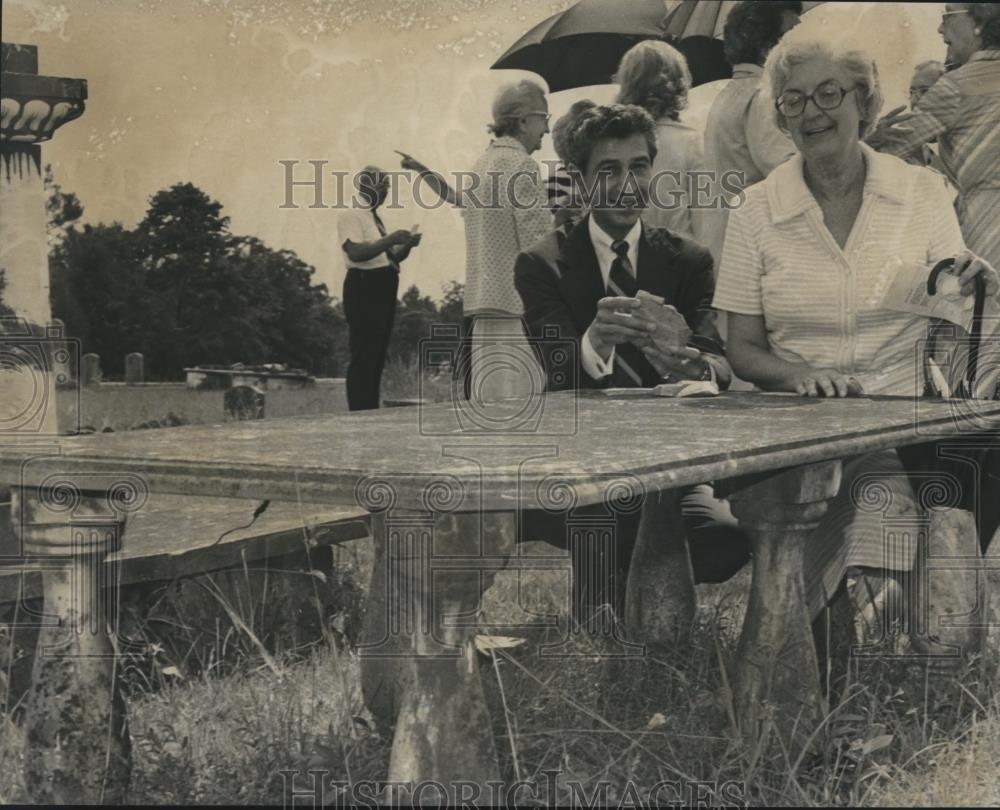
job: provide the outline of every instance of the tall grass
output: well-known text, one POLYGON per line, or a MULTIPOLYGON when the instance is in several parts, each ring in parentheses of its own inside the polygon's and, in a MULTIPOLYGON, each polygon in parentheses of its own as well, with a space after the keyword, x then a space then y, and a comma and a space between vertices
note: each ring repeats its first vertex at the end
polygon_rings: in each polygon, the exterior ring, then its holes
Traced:
MULTIPOLYGON (((502 572, 483 600, 480 631, 526 638, 522 646, 492 650, 482 658, 482 675, 503 777, 546 783, 553 773, 556 798, 563 803, 597 800, 612 804, 645 796, 659 782, 704 783, 702 800, 717 805, 733 797, 712 792, 715 786, 735 782, 747 803, 781 806, 995 804, 1000 798, 995 772, 1000 749, 1000 692, 977 664, 944 678, 913 662, 892 658, 853 659, 840 695, 819 731, 811 751, 785 750, 779 744, 751 747, 734 736, 728 685, 749 577, 746 572, 721 586, 698 586, 699 614, 690 645, 636 657, 616 657, 614 641, 582 635, 572 636, 567 658, 546 657, 552 645, 565 639, 569 562, 562 569, 526 573, 502 572)), ((230 665, 179 666, 174 674, 132 681, 129 692, 135 764, 130 801, 156 804, 281 803, 285 784, 281 771, 323 770, 331 780, 351 782, 386 779, 392 730, 376 729, 361 700, 358 661, 350 634, 320 633, 309 649, 276 649, 258 613, 216 626, 218 656, 231 655, 230 665), (270 664, 255 642, 236 644, 234 637, 252 632, 274 661, 270 664)), ((0 718, 0 801, 21 801, 22 732, 7 718, 0 718)), ((370 540, 343 570, 343 585, 359 588, 370 560, 370 540)))
POLYGON ((383 373, 381 390, 383 400, 409 400, 418 398, 433 402, 451 401, 453 386, 452 375, 450 369, 430 369, 422 365, 418 356, 393 357, 387 364, 383 373))

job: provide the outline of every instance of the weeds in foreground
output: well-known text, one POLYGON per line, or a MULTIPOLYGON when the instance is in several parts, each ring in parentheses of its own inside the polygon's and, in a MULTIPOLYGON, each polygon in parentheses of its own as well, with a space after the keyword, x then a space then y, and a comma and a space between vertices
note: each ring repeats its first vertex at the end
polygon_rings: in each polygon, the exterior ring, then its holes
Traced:
POLYGON ((383 401, 397 400, 414 400, 419 399, 429 402, 438 402, 451 401, 454 389, 452 375, 450 369, 442 368, 433 370, 422 366, 418 355, 403 357, 394 357, 387 364, 383 373, 381 389, 383 401))
MULTIPOLYGON (((666 802, 799 806, 961 803, 996 804, 995 762, 1000 750, 1000 702, 994 686, 976 665, 943 679, 908 661, 855 658, 836 702, 808 750, 786 750, 779 744, 750 747, 735 736, 726 678, 733 659, 740 609, 739 580, 721 590, 702 589, 703 609, 689 645, 642 656, 613 656, 622 650, 611 640, 578 635, 560 650, 569 657, 551 657, 553 645, 564 640, 559 626, 502 627, 511 614, 565 614, 554 595, 565 593, 565 571, 520 576, 505 572, 485 599, 481 631, 525 638, 517 647, 489 648, 480 661, 503 778, 537 784, 539 801, 611 804, 654 798, 666 802)), ((212 657, 196 667, 192 656, 172 676, 133 682, 130 704, 135 757, 131 801, 156 804, 281 803, 290 772, 298 772, 301 787, 309 769, 325 771, 329 780, 351 783, 387 778, 390 733, 373 727, 360 696, 358 662, 348 635, 322 634, 309 650, 275 649, 260 615, 240 619, 258 640, 236 645, 233 636, 247 633, 236 624, 217 628, 216 655, 233 659, 224 667, 212 657), (272 659, 270 666, 257 645, 263 645, 272 659)), ((0 720, 0 801, 18 801, 22 733, 5 717, 0 720)))

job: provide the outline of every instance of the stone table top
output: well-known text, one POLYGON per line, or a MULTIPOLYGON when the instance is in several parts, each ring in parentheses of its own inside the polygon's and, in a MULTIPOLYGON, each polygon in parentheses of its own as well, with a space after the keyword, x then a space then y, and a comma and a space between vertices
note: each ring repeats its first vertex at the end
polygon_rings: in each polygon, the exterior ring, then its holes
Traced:
POLYGON ((578 504, 599 502, 611 493, 628 498, 628 489, 662 489, 716 480, 952 436, 1000 430, 1000 403, 881 397, 846 399, 805 399, 794 395, 735 392, 712 398, 675 399, 568 392, 476 409, 467 403, 426 405, 336 416, 307 417, 56 438, 50 441, 0 440, 0 483, 51 486, 65 480, 82 489, 102 489, 118 481, 162 493, 300 501, 356 506, 469 511, 541 506, 562 510, 571 491, 578 504))

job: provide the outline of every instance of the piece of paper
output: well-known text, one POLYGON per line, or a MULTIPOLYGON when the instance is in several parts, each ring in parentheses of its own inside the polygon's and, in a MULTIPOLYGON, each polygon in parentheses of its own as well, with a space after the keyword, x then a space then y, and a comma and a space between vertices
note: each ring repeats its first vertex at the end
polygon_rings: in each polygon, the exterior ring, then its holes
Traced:
POLYGON ((641 310, 645 316, 657 323, 657 329, 650 337, 650 341, 659 349, 665 352, 674 351, 687 345, 692 333, 683 317, 673 306, 664 304, 664 298, 652 294, 644 290, 639 290, 636 297, 641 303, 641 310))
POLYGON ((609 397, 619 398, 658 397, 674 398, 704 396, 717 396, 720 392, 717 384, 713 381, 682 381, 677 383, 666 383, 650 388, 614 388, 600 389, 603 394, 609 397))
MULTIPOLYGON (((932 267, 922 263, 906 264, 895 258, 885 270, 891 271, 894 265, 895 270, 879 303, 882 308, 948 321, 966 329, 970 329, 975 296, 961 296, 958 278, 948 272, 939 275, 936 294, 932 296, 927 293, 927 281, 932 267)), ((994 299, 987 298, 983 316, 993 318, 1000 316, 1000 307, 994 299)))
POLYGON ((675 383, 665 383, 652 388, 653 396, 666 397, 693 397, 716 396, 720 393, 717 382, 710 381, 683 381, 675 383))

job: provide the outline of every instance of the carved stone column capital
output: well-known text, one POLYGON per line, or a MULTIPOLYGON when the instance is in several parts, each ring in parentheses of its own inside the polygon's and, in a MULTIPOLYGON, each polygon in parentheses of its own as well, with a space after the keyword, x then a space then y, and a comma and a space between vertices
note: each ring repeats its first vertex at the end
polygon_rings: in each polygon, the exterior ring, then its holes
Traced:
POLYGON ((0 143, 38 144, 50 140, 57 128, 81 116, 84 112, 87 89, 87 80, 38 75, 37 50, 36 46, 2 43, 2 93, 0 97, 0 143))

